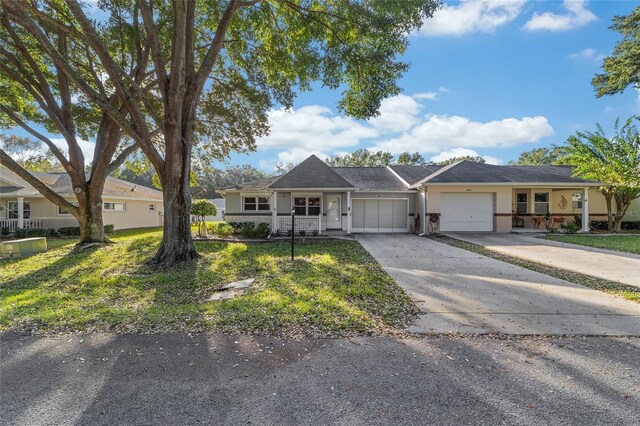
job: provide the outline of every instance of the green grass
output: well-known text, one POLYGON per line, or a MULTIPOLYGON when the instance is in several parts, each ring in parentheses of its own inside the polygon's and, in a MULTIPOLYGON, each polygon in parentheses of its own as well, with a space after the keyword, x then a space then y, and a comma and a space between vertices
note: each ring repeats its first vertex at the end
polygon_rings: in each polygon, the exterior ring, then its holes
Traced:
POLYGON ((640 235, 619 235, 615 236, 581 235, 550 235, 543 238, 551 240, 599 248, 608 249, 631 253, 640 254, 640 235))
POLYGON ((202 258, 170 271, 156 271, 145 265, 158 247, 161 234, 159 230, 120 231, 111 236, 114 243, 107 246, 78 252, 72 251, 75 240, 49 240, 49 252, 28 258, 0 261, 0 329, 34 332, 82 331, 153 332, 180 331, 198 332, 202 331, 247 332, 276 335, 338 335, 384 333, 402 326, 417 315, 417 308, 373 258, 356 241, 326 241, 296 245, 297 259, 291 263, 289 245, 282 243, 255 244, 207 242, 196 243, 202 258), (222 301, 207 301, 220 285, 251 277, 257 278, 254 286, 242 296, 222 301))

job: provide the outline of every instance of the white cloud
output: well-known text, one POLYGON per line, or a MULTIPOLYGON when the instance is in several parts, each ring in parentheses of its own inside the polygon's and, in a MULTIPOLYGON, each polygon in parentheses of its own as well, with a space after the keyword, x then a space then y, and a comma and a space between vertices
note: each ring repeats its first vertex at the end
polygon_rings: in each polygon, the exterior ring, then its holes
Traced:
POLYGON ((383 100, 379 110, 380 115, 372 118, 368 121, 373 127, 383 132, 399 132, 408 130, 420 121, 418 115, 423 106, 410 96, 400 94, 383 100))
MULTIPOLYGON (((462 157, 467 156, 475 157, 480 156, 477 152, 473 150, 465 148, 457 147, 441 152, 430 159, 430 160, 435 162, 439 162, 447 160, 458 157, 462 157)), ((487 164, 493 164, 498 165, 504 163, 500 159, 490 156, 481 156, 485 160, 487 164)))
POLYGON ((554 31, 554 32, 571 30, 585 25, 597 19, 596 15, 585 7, 587 1, 581 0, 565 0, 562 5, 568 12, 564 14, 558 14, 550 12, 538 13, 534 13, 531 19, 524 25, 524 29, 530 31, 554 31))
POLYGON ((425 21, 424 25, 418 30, 418 34, 426 36, 461 36, 468 33, 477 32, 492 33, 499 27, 505 25, 519 16, 526 1, 522 0, 462 0, 459 5, 453 6, 445 5, 439 10, 435 12, 433 17, 425 21))
POLYGON ((438 92, 443 93, 449 93, 451 90, 445 87, 441 87, 443 86, 439 87, 438 92))
POLYGON ((591 59, 595 57, 596 53, 595 49, 591 48, 587 48, 577 52, 569 54, 569 58, 574 59, 591 59))
MULTIPOLYGON (((92 161, 94 153, 95 147, 95 143, 93 142, 78 139, 78 143, 82 151, 85 158, 85 162, 88 164, 92 161)), ((68 157, 68 146, 66 140, 62 138, 55 138, 50 140, 68 157)), ((45 147, 43 143, 43 148, 45 147)))
POLYGON ((543 138, 554 134, 553 128, 549 124, 547 119, 542 116, 514 118, 485 122, 472 121, 465 117, 441 115, 426 116, 426 120, 399 137, 378 143, 376 147, 396 154, 406 151, 417 151, 425 153, 429 152, 434 153, 456 147, 496 147, 507 148, 526 143, 536 142, 543 138))
POLYGON ((439 99, 436 97, 438 96, 437 92, 422 92, 414 94, 411 96, 415 99, 420 99, 435 100, 439 99))
POLYGON ((309 152, 319 148, 326 149, 355 146, 364 139, 378 136, 378 131, 349 118, 334 115, 329 108, 317 105, 300 107, 295 110, 274 110, 269 113, 269 122, 271 126, 270 135, 258 139, 257 144, 259 148, 294 148, 303 149, 309 152))

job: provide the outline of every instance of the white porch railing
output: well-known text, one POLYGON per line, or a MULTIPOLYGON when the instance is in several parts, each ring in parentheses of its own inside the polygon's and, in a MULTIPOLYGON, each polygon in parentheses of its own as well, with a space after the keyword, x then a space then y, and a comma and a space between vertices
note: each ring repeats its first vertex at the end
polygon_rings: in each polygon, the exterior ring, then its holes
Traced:
MULTIPOLYGON (((8 228, 10 232, 14 232, 18 227, 18 219, 0 219, 0 228, 8 228)), ((39 219, 23 219, 23 229, 34 229, 42 227, 42 221, 39 219)))
MULTIPOLYGON (((295 232, 302 230, 307 231, 311 231, 315 230, 322 231, 322 225, 321 216, 295 216, 295 232)), ((289 216, 278 216, 278 229, 281 231, 287 231, 291 230, 292 218, 289 216)))

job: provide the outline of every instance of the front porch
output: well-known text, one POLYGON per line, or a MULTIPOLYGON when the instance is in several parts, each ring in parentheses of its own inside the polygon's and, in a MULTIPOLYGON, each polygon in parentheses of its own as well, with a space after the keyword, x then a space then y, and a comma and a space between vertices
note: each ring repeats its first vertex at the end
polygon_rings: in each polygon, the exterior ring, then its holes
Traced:
POLYGON ((536 232, 548 229, 558 229, 567 224, 575 222, 580 223, 581 232, 589 232, 589 219, 588 196, 589 188, 583 187, 546 187, 513 188, 512 193, 512 232, 525 232, 529 231, 536 232))

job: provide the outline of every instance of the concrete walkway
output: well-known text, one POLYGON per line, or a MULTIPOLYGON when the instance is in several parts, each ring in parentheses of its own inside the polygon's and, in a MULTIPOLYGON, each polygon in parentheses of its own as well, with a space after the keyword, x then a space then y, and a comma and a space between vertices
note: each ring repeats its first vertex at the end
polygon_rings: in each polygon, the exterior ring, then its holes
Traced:
POLYGON ((558 268, 577 272, 595 277, 640 287, 640 255, 590 247, 542 239, 528 235, 511 234, 465 233, 446 233, 451 237, 483 246, 497 252, 558 268))
POLYGON ((408 331, 422 333, 480 333, 574 335, 640 335, 640 304, 635 303, 584 287, 428 239, 406 234, 361 234, 356 237, 361 243, 414 300, 424 313, 408 331))

